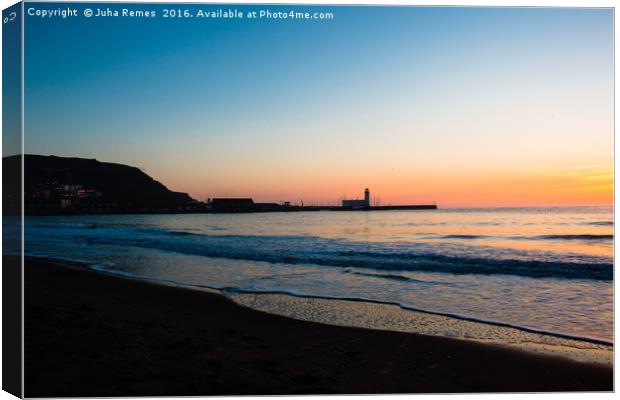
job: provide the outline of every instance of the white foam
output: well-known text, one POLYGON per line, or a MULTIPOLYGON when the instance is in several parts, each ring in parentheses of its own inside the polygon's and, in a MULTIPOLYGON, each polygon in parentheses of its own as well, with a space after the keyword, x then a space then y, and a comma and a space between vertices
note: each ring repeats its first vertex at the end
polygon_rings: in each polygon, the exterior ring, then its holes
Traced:
POLYGON ((238 304, 254 309, 296 319, 334 325, 414 333, 475 341, 522 350, 534 353, 566 357, 574 360, 609 365, 613 364, 613 346, 525 331, 516 328, 496 325, 407 310, 394 305, 380 304, 365 302, 301 297, 282 294, 262 294, 229 292, 224 294, 238 304))

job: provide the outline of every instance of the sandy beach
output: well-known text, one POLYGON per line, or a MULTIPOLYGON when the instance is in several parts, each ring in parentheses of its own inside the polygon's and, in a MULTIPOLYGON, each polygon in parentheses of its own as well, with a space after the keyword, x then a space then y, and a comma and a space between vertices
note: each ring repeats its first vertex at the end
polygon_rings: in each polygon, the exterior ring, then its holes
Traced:
POLYGON ((25 391, 26 397, 97 396, 137 396, 277 394, 432 393, 470 392, 609 391, 613 390, 613 369, 609 366, 575 361, 560 357, 535 354, 483 343, 426 335, 335 326, 292 319, 245 308, 218 294, 125 279, 81 269, 74 265, 28 257, 25 267, 25 391))

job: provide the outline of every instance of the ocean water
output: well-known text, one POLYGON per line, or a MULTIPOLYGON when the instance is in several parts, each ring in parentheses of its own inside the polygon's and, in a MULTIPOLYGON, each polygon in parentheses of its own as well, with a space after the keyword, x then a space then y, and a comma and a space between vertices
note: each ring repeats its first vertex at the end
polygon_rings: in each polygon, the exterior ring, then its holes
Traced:
POLYGON ((94 268, 114 273, 242 294, 292 294, 297 298, 344 299, 397 306, 402 310, 415 310, 470 321, 480 321, 605 343, 613 343, 613 209, 609 207, 443 209, 432 211, 310 212, 231 214, 47 216, 26 217, 25 250, 27 255, 82 261, 94 268))

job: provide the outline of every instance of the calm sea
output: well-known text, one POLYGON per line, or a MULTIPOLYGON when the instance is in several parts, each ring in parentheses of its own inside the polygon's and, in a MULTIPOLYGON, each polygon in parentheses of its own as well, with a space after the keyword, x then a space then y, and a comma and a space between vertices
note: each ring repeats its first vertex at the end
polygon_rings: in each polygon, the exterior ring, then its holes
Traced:
POLYGON ((243 292, 282 293, 331 299, 354 299, 397 304, 406 309, 422 310, 461 318, 500 323, 554 333, 613 342, 613 209, 609 207, 564 208, 443 209, 432 211, 316 212, 236 214, 133 215, 27 217, 26 222, 26 254, 87 262, 92 267, 112 272, 196 286, 243 292))

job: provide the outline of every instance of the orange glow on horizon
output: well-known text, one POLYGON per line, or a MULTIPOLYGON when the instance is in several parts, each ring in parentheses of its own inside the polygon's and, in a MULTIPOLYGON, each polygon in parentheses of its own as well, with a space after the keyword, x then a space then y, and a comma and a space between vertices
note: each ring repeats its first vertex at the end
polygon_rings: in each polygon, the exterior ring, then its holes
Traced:
POLYGON ((204 200, 209 197, 251 197, 258 202, 275 202, 288 201, 298 204, 303 198, 304 204, 338 204, 342 198, 362 199, 364 187, 369 187, 373 200, 379 200, 381 205, 412 204, 427 204, 435 202, 441 207, 460 206, 559 206, 582 205, 613 205, 613 164, 599 164, 567 167, 544 167, 492 169, 475 168, 456 170, 434 168, 418 169, 413 173, 388 174, 383 171, 343 171, 327 176, 317 176, 310 171, 283 171, 272 173, 239 175, 227 179, 226 174, 214 175, 221 178, 207 178, 177 182, 168 186, 173 190, 186 191, 197 200, 204 200), (196 187, 196 182, 200 182, 202 187, 196 187))

